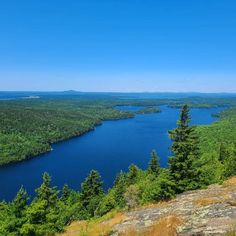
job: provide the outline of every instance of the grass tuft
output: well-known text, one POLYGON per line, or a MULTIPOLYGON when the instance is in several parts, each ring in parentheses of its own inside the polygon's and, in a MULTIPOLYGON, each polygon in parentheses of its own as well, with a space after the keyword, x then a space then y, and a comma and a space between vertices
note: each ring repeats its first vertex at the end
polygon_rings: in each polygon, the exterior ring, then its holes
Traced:
POLYGON ((109 213, 103 217, 97 220, 83 221, 78 221, 74 222, 69 226, 66 229, 62 236, 107 236, 111 234, 112 230, 113 227, 117 224, 121 223, 124 218, 124 214, 120 212, 112 212, 110 213, 109 213))
POLYGON ((121 236, 165 236, 176 236, 177 234, 177 229, 183 222, 180 218, 174 215, 170 215, 172 216, 167 216, 160 219, 154 224, 150 227, 144 231, 140 232, 142 231, 135 230, 135 228, 130 228, 126 231, 118 235, 121 236))

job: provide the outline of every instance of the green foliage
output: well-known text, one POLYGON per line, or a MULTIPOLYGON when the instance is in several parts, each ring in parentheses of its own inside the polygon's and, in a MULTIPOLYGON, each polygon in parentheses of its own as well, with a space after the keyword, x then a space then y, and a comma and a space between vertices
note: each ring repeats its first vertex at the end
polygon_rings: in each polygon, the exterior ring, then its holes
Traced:
POLYGON ((174 156, 170 157, 169 161, 170 171, 172 177, 175 182, 176 186, 176 191, 179 192, 183 192, 183 191, 195 189, 199 187, 199 169, 195 168, 194 162, 199 159, 200 155, 198 137, 195 131, 194 127, 189 126, 190 119, 189 112, 189 107, 186 105, 184 105, 181 112, 180 119, 177 124, 177 128, 171 131, 170 132, 170 137, 173 142, 172 147, 171 145, 171 150, 174 156))
POLYGON ((68 200, 70 196, 71 192, 71 190, 70 190, 68 185, 66 183, 63 187, 62 192, 61 201, 65 202, 65 204, 68 200))
POLYGON ((223 179, 223 175, 224 167, 222 163, 220 162, 218 153, 214 151, 211 152, 213 153, 206 153, 201 156, 200 160, 198 160, 195 162, 196 168, 198 168, 200 173, 199 176, 199 184, 201 187, 205 187, 211 184, 218 183, 222 181, 223 179))
POLYGON ((148 107, 141 109, 134 113, 139 114, 144 114, 153 113, 157 113, 161 112, 161 110, 157 108, 153 107, 148 107))
MULTIPOLYGON (((104 215, 109 212, 113 209, 119 208, 120 206, 119 202, 115 201, 118 200, 116 199, 121 200, 117 198, 116 191, 117 190, 113 188, 108 191, 108 192, 100 202, 96 211, 97 215, 100 216, 104 215)), ((123 199, 123 194, 122 197, 123 199)), ((122 205, 124 205, 123 203, 122 205)))
POLYGON ((224 177, 226 177, 226 178, 231 176, 236 175, 236 148, 235 144, 230 144, 232 145, 228 145, 227 151, 225 156, 223 160, 223 164, 225 168, 224 171, 224 177))
POLYGON ((153 150, 151 154, 151 159, 149 163, 148 172, 151 174, 156 174, 156 175, 158 174, 160 170, 160 166, 159 159, 155 150, 153 150))
POLYGON ((58 222, 59 218, 58 215, 61 210, 57 207, 58 201, 58 192, 55 187, 51 187, 51 178, 47 173, 43 173, 43 181, 40 187, 36 191, 36 197, 26 211, 26 215, 27 221, 23 225, 20 232, 24 235, 50 235, 63 228, 58 222))
POLYGON ((228 151, 227 144, 223 143, 220 144, 219 155, 219 161, 224 162, 225 158, 229 155, 228 151))
POLYGON ((6 164, 23 160, 51 150, 51 144, 58 141, 81 135, 93 129, 104 120, 112 120, 133 117, 136 113, 140 114, 154 112, 160 112, 160 110, 153 106, 167 105, 174 107, 180 107, 184 104, 188 104, 192 107, 206 108, 224 106, 235 106, 236 98, 207 98, 201 97, 174 99, 127 99, 110 96, 81 95, 71 96, 60 96, 52 95, 33 100, 29 99, 7 101, 0 101, 0 165, 6 164), (143 106, 145 107, 137 112, 127 112, 114 109, 118 105, 130 105, 143 106))
POLYGON ((95 216, 98 208, 99 203, 103 197, 104 193, 102 187, 102 183, 101 178, 98 172, 94 170, 92 170, 89 175, 86 179, 84 183, 82 183, 81 188, 80 200, 83 207, 84 212, 84 216, 85 218, 89 218, 95 216))
POLYGON ((38 100, 0 101, 0 165, 23 160, 51 150, 51 143, 81 135, 93 129, 104 120, 113 119, 117 119, 133 117, 135 113, 122 111, 112 108, 113 104, 116 105, 115 101, 94 100, 66 99, 41 99, 38 100))
MULTIPOLYGON (((229 109, 219 114, 220 118, 220 119, 213 123, 214 124, 203 126, 198 126, 197 129, 200 139, 200 145, 201 153, 208 153, 212 151, 213 150, 220 152, 225 152, 226 150, 228 145, 233 144, 231 143, 236 144, 236 108, 232 108, 234 109, 229 109), (224 150, 220 151, 220 148, 224 150)), ((225 157, 221 157, 222 160, 225 157)))
POLYGON ((55 205, 57 198, 59 192, 57 191, 55 187, 51 187, 51 178, 49 174, 45 172, 43 175, 43 181, 40 187, 37 189, 36 190, 37 195, 35 201, 45 201, 46 205, 49 206, 55 205))
MULTIPOLYGON (((202 169, 202 176, 206 176, 204 178, 207 185, 213 183, 219 182, 226 178, 231 176, 236 175, 236 169, 235 171, 236 161, 236 109, 232 108, 227 110, 219 115, 220 119, 214 123, 210 125, 197 127, 198 135, 200 139, 200 144, 199 144, 201 155, 201 159, 202 163, 206 163, 202 169)), ((203 180, 203 177, 200 179, 203 180)))
POLYGON ((128 179, 127 174, 121 171, 117 176, 115 180, 114 185, 112 189, 115 201, 117 207, 121 208, 125 206, 124 194, 126 189, 128 185, 128 179))
POLYGON ((139 170, 137 166, 133 164, 132 163, 129 167, 129 171, 127 175, 128 181, 128 182, 130 185, 135 183, 138 177, 139 170))
POLYGON ((26 191, 23 187, 21 187, 17 194, 12 203, 12 208, 13 214, 17 217, 22 217, 22 215, 24 211, 27 207, 27 202, 28 204, 29 197, 26 191))
POLYGON ((143 204, 150 203, 155 203, 159 201, 166 200, 172 198, 175 194, 175 183, 173 182, 169 173, 169 170, 161 169, 159 175, 157 176, 152 175, 148 175, 144 178, 137 184, 140 191, 140 202, 143 204))
MULTIPOLYGON (((14 214, 11 208, 11 204, 7 204, 6 202, 0 202, 0 235, 13 235, 11 236, 17 235, 19 225, 20 221, 19 224, 15 215, 14 217, 14 214)), ((21 218, 20 220, 22 220, 21 218)))
MULTIPOLYGON (((55 187, 51 186, 51 177, 44 172, 42 184, 36 191, 36 197, 29 203, 29 197, 22 186, 11 203, 0 202, 0 235, 19 236, 33 236, 54 235, 71 222, 78 219, 83 220, 101 216, 114 209, 130 209, 142 204, 153 203, 170 199, 177 193, 187 190, 206 186, 213 183, 220 183, 226 178, 236 174, 236 109, 229 110, 220 115, 220 120, 211 125, 196 127, 189 126, 190 117, 188 107, 184 106, 176 129, 170 131, 170 136, 173 142, 171 149, 174 155, 169 160, 170 167, 165 169, 160 167, 158 155, 153 150, 147 171, 142 170, 132 163, 127 174, 121 171, 117 176, 111 189, 105 194, 102 188, 101 177, 97 171, 92 170, 81 186, 81 191, 77 192, 70 189, 68 185, 64 185, 61 194, 55 187)), ((33 150, 44 150, 44 145, 48 145, 48 141, 52 142, 60 138, 69 137, 76 128, 80 132, 106 117, 117 118, 124 114, 113 113, 113 109, 101 103, 101 112, 106 112, 103 115, 95 108, 87 101, 82 101, 86 109, 82 108, 75 109, 76 101, 70 106, 64 101, 60 101, 64 106, 61 112, 65 115, 66 122, 62 121, 60 116, 55 109, 50 110, 48 101, 42 104, 33 112, 31 107, 28 114, 33 116, 32 130, 27 130, 26 120, 18 110, 22 104, 11 103, 15 108, 17 120, 8 118, 9 112, 5 116, 0 112, 3 119, 4 128, 1 129, 0 142, 0 151, 1 157, 8 157, 19 152, 22 157, 33 150), (80 128, 74 123, 81 114, 80 128), (97 111, 95 117, 90 117, 88 110, 92 112, 97 111), (16 146, 11 151, 12 143, 19 143, 16 146), (39 122, 38 129, 34 126, 35 121, 39 122), (58 127, 64 127, 61 134, 58 127), (14 130, 19 124, 23 126, 14 130), (52 122, 47 120, 52 117, 52 122), (53 126, 54 122, 59 126, 53 126), (32 140, 28 139, 32 134, 32 140), (48 131, 44 132, 46 126, 48 131), (41 112, 45 117, 40 116, 41 112), (37 113, 38 118, 34 117, 37 113)), ((50 102, 59 109, 54 101, 50 102)), ((174 105, 179 106, 180 102, 174 105)), ((122 101, 126 103, 131 101, 122 101)))

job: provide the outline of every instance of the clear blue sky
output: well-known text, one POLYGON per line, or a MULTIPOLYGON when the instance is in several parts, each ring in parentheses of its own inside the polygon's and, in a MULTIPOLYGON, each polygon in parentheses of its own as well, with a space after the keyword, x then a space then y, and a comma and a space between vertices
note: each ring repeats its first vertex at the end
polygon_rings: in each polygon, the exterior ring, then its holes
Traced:
POLYGON ((219 92, 236 92, 236 0, 230 0, 82 0, 7 0, 0 2, 0 90, 66 90, 71 89, 83 91, 182 91, 219 92))

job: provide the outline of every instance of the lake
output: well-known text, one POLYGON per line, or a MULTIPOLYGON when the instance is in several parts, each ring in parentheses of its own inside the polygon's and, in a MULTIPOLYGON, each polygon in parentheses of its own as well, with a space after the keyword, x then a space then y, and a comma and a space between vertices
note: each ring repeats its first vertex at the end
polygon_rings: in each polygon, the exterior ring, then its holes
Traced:
MULTIPOLYGON (((117 173, 121 170, 126 171, 131 163, 134 163, 144 170, 147 167, 152 149, 156 149, 160 159, 161 167, 167 166, 167 161, 170 154, 169 147, 172 144, 168 137, 168 131, 174 128, 179 115, 180 110, 178 109, 161 106, 162 113, 138 115, 134 118, 115 121, 106 121, 94 130, 82 136, 68 140, 52 145, 53 151, 39 156, 29 160, 6 166, 0 167, 0 199, 11 200, 15 195, 22 184, 32 197, 34 194, 34 189, 40 185, 42 178, 42 173, 46 171, 52 176, 53 184, 61 188, 65 182, 73 189, 79 190, 81 182, 85 179, 91 169, 95 169, 99 171, 102 177, 106 189, 111 186, 117 173)), ((220 112, 223 108, 213 108, 209 109, 191 109, 192 124, 197 125, 212 124, 217 118, 211 115, 215 113, 220 112)), ((117 109, 125 110, 137 110, 137 107, 124 106, 117 109)))

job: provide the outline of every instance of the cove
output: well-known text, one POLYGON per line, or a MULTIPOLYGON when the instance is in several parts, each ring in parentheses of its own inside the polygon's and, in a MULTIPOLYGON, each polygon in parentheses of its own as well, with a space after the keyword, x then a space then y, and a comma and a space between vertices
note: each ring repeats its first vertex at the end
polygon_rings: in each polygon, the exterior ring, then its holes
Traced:
MULTIPOLYGON (((179 117, 180 109, 170 108, 166 106, 161 106, 162 113, 138 115, 133 118, 129 119, 113 121, 105 121, 93 131, 89 132, 84 135, 52 145, 53 151, 39 156, 26 161, 6 166, 0 167, 0 200, 11 201, 22 184, 32 197, 34 194, 34 189, 38 187, 42 180, 42 173, 46 171, 52 176, 52 184, 61 188, 65 182, 74 190, 79 190, 81 182, 85 179, 91 169, 95 169, 99 171, 104 182, 105 190, 111 186, 117 173, 121 170, 126 171, 132 162, 143 169, 147 167, 152 149, 156 149, 160 159, 161 167, 167 166, 167 161, 170 154, 169 147, 172 144, 168 137, 168 131, 176 127, 176 122, 179 117)), ((191 109, 192 124, 197 125, 201 125, 210 124, 218 118, 212 116, 212 114, 222 111, 222 108, 212 108, 210 109, 191 109)), ((124 106, 117 109, 130 110, 136 111, 137 107, 128 107, 124 106)))

